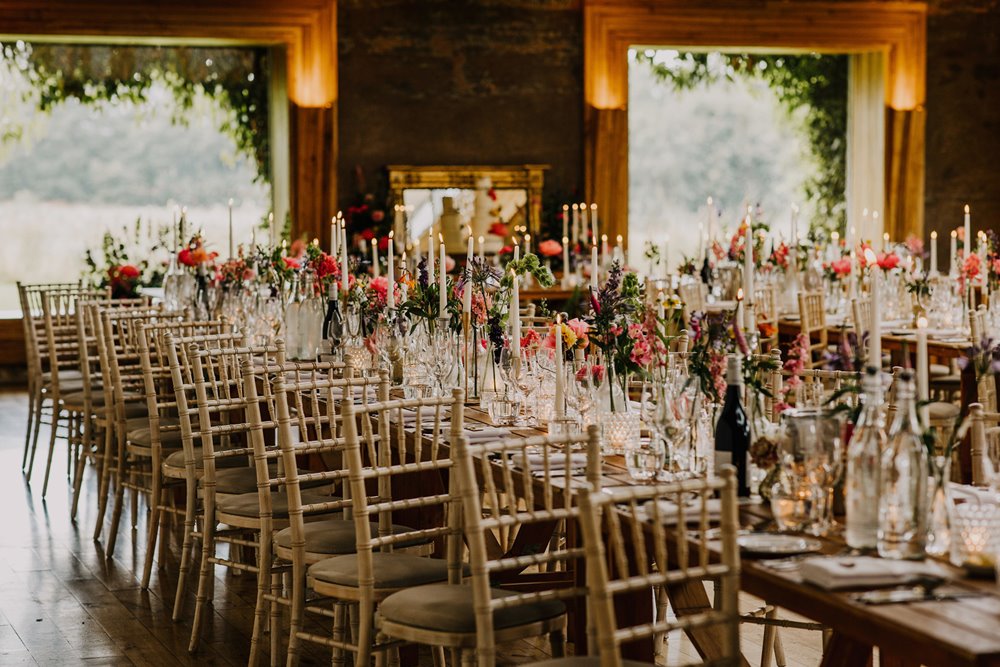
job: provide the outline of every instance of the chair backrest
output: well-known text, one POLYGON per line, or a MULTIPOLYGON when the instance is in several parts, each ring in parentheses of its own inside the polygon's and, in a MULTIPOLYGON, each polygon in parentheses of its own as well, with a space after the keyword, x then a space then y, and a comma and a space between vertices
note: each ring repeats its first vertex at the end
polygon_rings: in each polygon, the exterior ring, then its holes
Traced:
POLYGON ((690 316, 696 312, 703 312, 705 309, 705 303, 707 288, 702 282, 689 282, 680 285, 678 288, 678 295, 684 304, 685 318, 685 322, 690 321, 690 316))
POLYGON ((79 369, 79 344, 77 324, 77 306, 79 302, 102 296, 103 292, 95 291, 69 290, 53 290, 40 293, 44 331, 44 342, 38 349, 42 366, 46 366, 50 374, 51 390, 56 397, 60 394, 60 373, 79 369))
POLYGON ((853 326, 856 337, 859 342, 864 340, 864 334, 873 330, 871 299, 856 297, 851 299, 853 326))
POLYGON ((777 347, 780 310, 777 285, 772 284, 763 284, 756 289, 756 299, 755 308, 761 345, 763 350, 769 350, 777 347), (771 334, 765 336, 761 329, 766 328, 771 334))
POLYGON ((173 390, 168 350, 175 338, 196 337, 204 343, 213 342, 228 334, 231 326, 221 321, 184 321, 170 320, 163 322, 139 322, 137 344, 143 381, 143 393, 145 397, 149 422, 150 446, 157 457, 164 433, 180 431, 179 424, 164 423, 161 419, 177 409, 176 394, 173 390))
POLYGON ((569 541, 552 544, 547 536, 542 543, 526 545, 520 554, 491 555, 486 546, 488 536, 505 531, 512 533, 540 524, 574 524, 579 516, 579 507, 575 502, 576 492, 600 487, 600 447, 598 426, 592 424, 584 434, 552 435, 469 444, 464 435, 456 439, 454 458, 460 486, 466 538, 469 547, 476 627, 478 665, 489 667, 496 662, 496 642, 494 638, 493 615, 499 609, 512 608, 539 601, 585 597, 586 591, 574 583, 563 581, 564 586, 528 591, 512 587, 508 596, 493 598, 490 593, 491 585, 515 580, 516 575, 527 567, 535 567, 539 571, 576 569, 583 556, 583 549, 569 541), (585 469, 585 480, 574 479, 570 472, 577 468, 585 469), (483 514, 484 501, 492 510, 488 517, 483 514), (573 454, 572 450, 582 445, 585 453, 573 454))
POLYGON ((969 320, 971 339, 974 344, 979 344, 987 335, 987 318, 988 312, 985 304, 981 304, 975 309, 969 311, 969 320))
POLYGON ((739 526, 734 470, 726 466, 719 477, 691 479, 669 484, 625 487, 607 491, 585 493, 580 496, 582 530, 586 552, 587 576, 591 612, 595 619, 601 667, 622 667, 621 644, 668 633, 673 630, 715 629, 720 641, 721 656, 712 661, 712 665, 740 665, 738 601, 740 562, 736 539, 739 526), (717 608, 693 614, 677 613, 673 619, 666 614, 652 622, 632 627, 619 627, 616 620, 614 596, 643 593, 658 588, 690 583, 701 586, 708 579, 716 585, 717 608), (719 531, 708 531, 713 518, 721 523, 719 531), (631 555, 652 553, 652 561, 631 555), (709 547, 710 537, 717 545, 709 547), (717 502, 718 511, 711 509, 717 502))
POLYGON ((22 313, 22 321, 29 378, 29 382, 36 382, 40 380, 42 359, 39 350, 40 338, 44 338, 44 321, 41 303, 42 295, 48 292, 67 291, 82 291, 82 283, 49 283, 29 284, 17 282, 19 301, 22 313))
POLYGON ((159 306, 150 308, 110 309, 100 309, 99 346, 105 404, 110 416, 114 418, 116 431, 121 443, 125 443, 127 418, 125 405, 129 397, 142 396, 144 385, 141 363, 139 333, 139 325, 161 321, 183 321, 183 316, 165 313, 159 306))
POLYGON ((828 342, 828 333, 826 320, 825 299, 822 291, 813 291, 798 293, 801 333, 808 337, 810 355, 806 365, 810 368, 815 368, 823 364, 822 354, 826 350, 828 342))
MULTIPOLYGON (((243 334, 229 333, 217 336, 193 336, 185 338, 176 338, 168 331, 165 337, 171 378, 180 429, 186 480, 193 485, 197 485, 195 450, 197 435, 197 422, 200 409, 198 405, 195 378, 195 358, 201 350, 207 348, 220 356, 225 355, 227 350, 236 350, 244 347, 243 334)), ((225 405, 219 405, 207 411, 213 421, 228 423, 225 418, 231 413, 225 405)), ((231 390, 236 388, 227 383, 227 387, 231 390)), ((213 370, 218 365, 211 365, 213 370)), ((197 487, 193 486, 189 491, 197 487)))
POLYGON ((99 384, 94 381, 101 376, 98 330, 100 323, 100 309, 149 308, 149 299, 144 297, 133 299, 113 299, 109 297, 78 302, 76 311, 77 341, 79 356, 79 369, 81 373, 81 384, 84 397, 85 413, 106 415, 105 410, 94 410, 95 391, 100 389, 99 384))

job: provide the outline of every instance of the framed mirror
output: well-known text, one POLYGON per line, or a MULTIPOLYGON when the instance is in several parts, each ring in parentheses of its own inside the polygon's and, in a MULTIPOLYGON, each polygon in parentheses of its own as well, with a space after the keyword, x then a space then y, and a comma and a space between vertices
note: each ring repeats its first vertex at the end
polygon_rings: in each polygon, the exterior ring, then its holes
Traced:
POLYGON ((407 248, 416 247, 426 251, 428 235, 436 239, 440 233, 449 254, 465 253, 469 226, 474 239, 483 238, 483 247, 486 253, 496 253, 510 236, 523 234, 522 227, 535 236, 540 226, 544 173, 550 165, 530 165, 506 166, 426 166, 392 165, 388 166, 389 186, 393 202, 403 207, 394 222, 395 235, 406 239, 407 248))

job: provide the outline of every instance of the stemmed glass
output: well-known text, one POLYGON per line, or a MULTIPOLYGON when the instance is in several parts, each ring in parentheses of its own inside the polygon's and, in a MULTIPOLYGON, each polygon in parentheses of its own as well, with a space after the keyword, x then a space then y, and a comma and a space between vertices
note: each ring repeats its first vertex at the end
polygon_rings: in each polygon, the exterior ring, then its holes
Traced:
POLYGON ((431 361, 431 370, 436 381, 439 396, 447 395, 446 386, 450 386, 449 381, 454 374, 458 358, 457 343, 453 334, 445 327, 440 327, 433 335, 434 346, 431 361))
POLYGON ((537 362, 537 356, 527 351, 522 351, 519 364, 512 367, 511 378, 523 398, 525 421, 526 425, 537 425, 537 420, 532 407, 531 395, 538 389, 540 383, 537 362))

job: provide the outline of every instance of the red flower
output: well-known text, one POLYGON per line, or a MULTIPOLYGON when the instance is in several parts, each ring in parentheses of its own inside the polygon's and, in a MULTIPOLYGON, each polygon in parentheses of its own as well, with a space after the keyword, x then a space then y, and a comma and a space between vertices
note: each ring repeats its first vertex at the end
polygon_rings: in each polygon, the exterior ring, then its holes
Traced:
POLYGON ((505 245, 500 249, 499 254, 502 255, 508 255, 513 253, 513 246, 511 245, 505 245))
POLYGON ((389 241, 388 235, 383 237, 379 238, 378 245, 378 250, 383 253, 388 251, 389 241))
POLYGON ((137 278, 141 275, 139 269, 133 265, 129 264, 127 264, 116 267, 112 270, 120 277, 126 279, 132 279, 137 278))
POLYGON ((491 225, 489 229, 489 233, 496 236, 505 237, 507 236, 508 232, 507 226, 501 222, 496 222, 491 225))
POLYGON ((299 260, 293 257, 285 257, 283 258, 285 265, 285 267, 289 269, 298 269, 302 267, 299 260))
POLYGON ((886 271, 891 270, 897 267, 900 261, 899 256, 894 253, 884 253, 879 255, 877 260, 879 267, 886 271))
POLYGON ((554 257, 559 256, 562 252, 562 247, 560 243, 554 240, 550 239, 540 242, 538 245, 538 250, 541 255, 547 257, 554 257))
POLYGON ((360 233, 360 236, 364 241, 369 242, 375 237, 375 233, 371 228, 362 230, 360 233))
POLYGON ((849 257, 843 257, 839 259, 830 262, 829 267, 837 276, 845 276, 851 274, 851 261, 849 257))
POLYGON ((384 211, 380 210, 376 210, 371 213, 371 218, 373 222, 377 223, 383 220, 385 215, 384 211))
POLYGON ((193 267, 197 264, 192 255, 192 251, 188 248, 184 248, 179 251, 177 258, 179 263, 186 266, 193 267))
POLYGON ((293 241, 290 248, 289 257, 301 258, 306 252, 306 244, 302 239, 298 239, 293 241))
POLYGON ((494 188, 490 188, 487 193, 488 197, 492 200, 495 201, 497 200, 497 196, 494 188))

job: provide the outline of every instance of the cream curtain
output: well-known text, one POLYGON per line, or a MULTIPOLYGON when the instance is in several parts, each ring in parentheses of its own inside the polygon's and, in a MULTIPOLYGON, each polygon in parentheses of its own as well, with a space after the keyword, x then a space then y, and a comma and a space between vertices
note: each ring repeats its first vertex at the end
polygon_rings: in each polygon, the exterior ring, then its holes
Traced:
POLYGON ((882 52, 855 53, 849 57, 848 82, 847 162, 846 173, 847 234, 853 244, 862 239, 870 240, 879 239, 884 231, 883 224, 886 217, 885 191, 886 158, 885 87, 886 72, 885 57, 882 52), (850 238, 852 226, 857 232, 858 237, 850 238), (863 213, 865 208, 870 212, 867 218, 863 213), (871 215, 872 211, 878 211, 878 217, 871 215))

